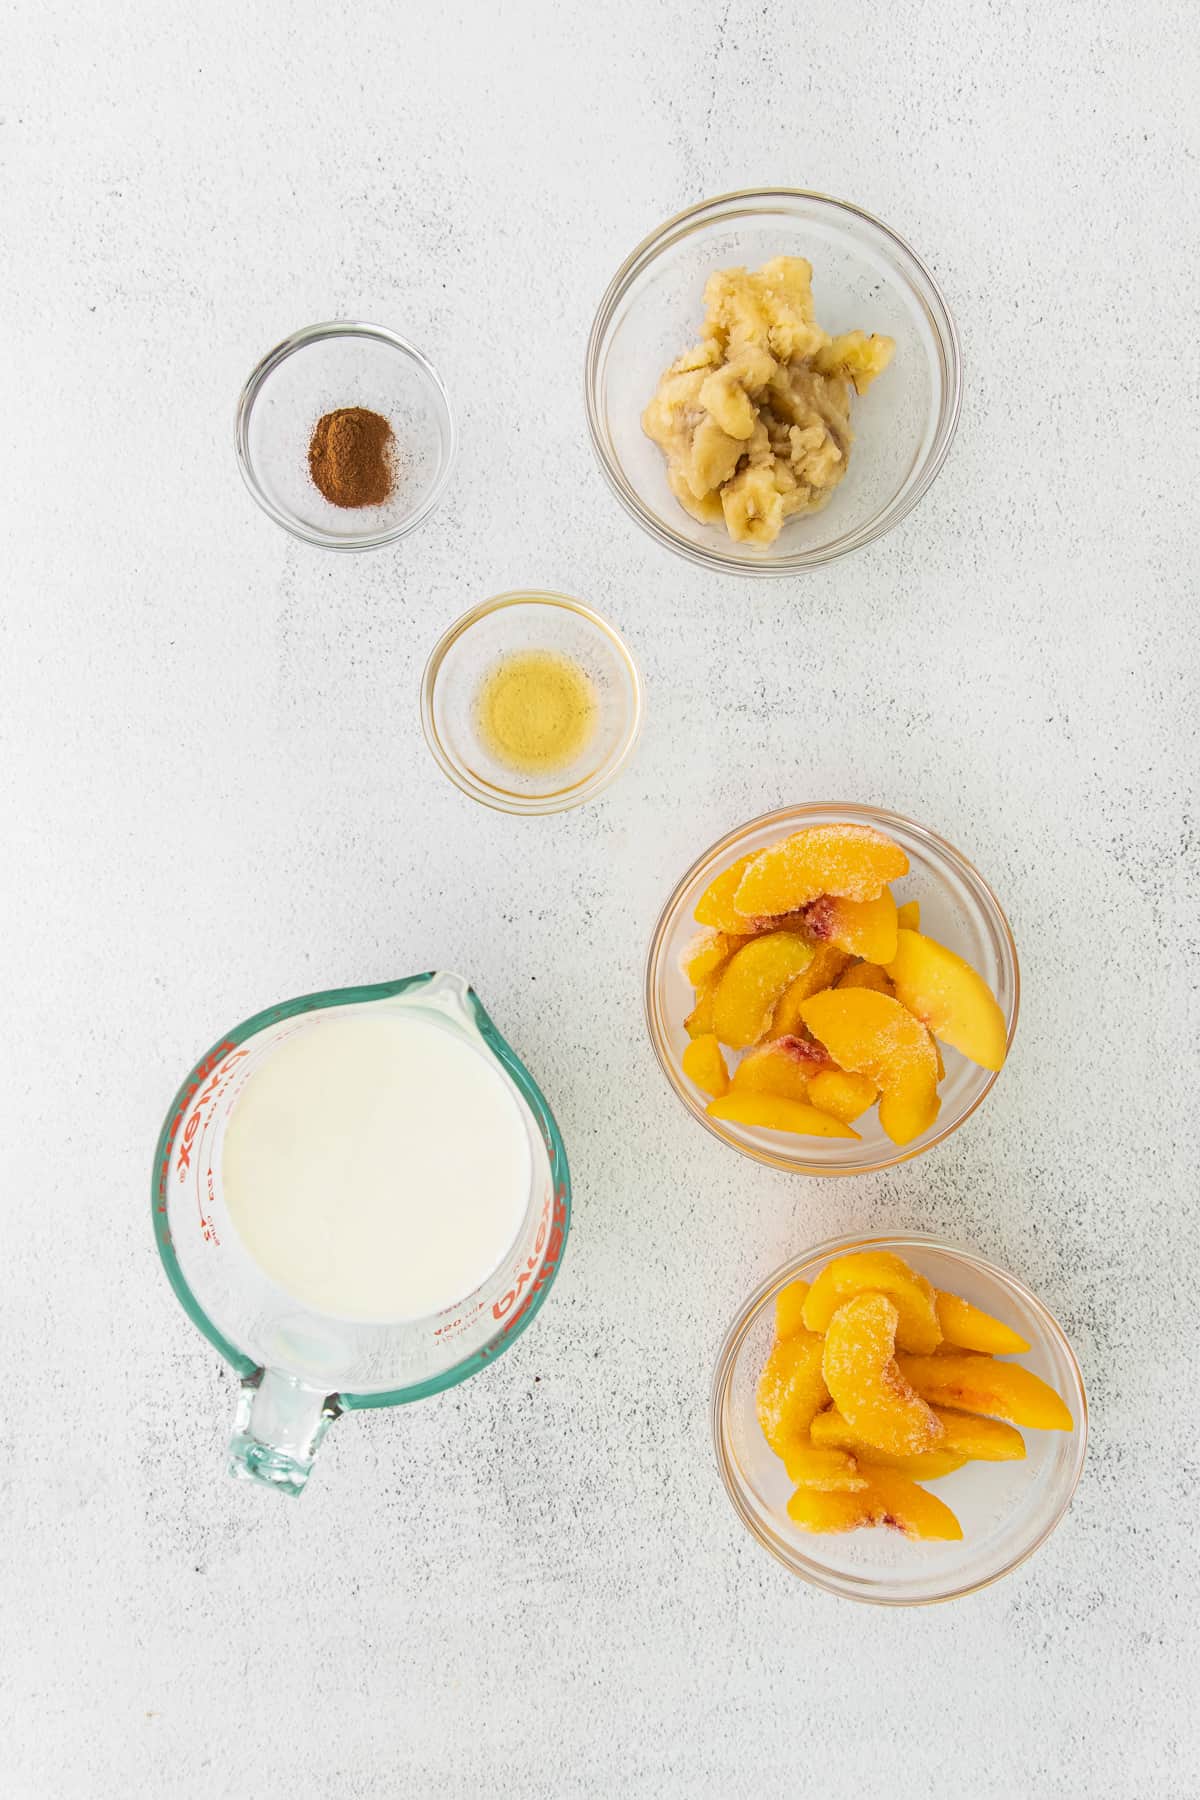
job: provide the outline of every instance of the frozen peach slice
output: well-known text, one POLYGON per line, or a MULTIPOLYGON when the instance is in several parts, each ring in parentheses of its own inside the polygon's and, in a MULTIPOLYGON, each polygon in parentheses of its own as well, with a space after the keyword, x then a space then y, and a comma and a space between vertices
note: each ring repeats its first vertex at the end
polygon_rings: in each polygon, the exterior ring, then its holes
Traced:
MULTIPOLYGON (((937 1449, 920 1453, 923 1457, 955 1456, 967 1460, 1003 1461, 1024 1459, 1026 1452, 1023 1438, 1015 1427, 1002 1421, 937 1406, 931 1408, 943 1429, 943 1435, 937 1449)), ((817 1446, 842 1448, 851 1451, 864 1465, 886 1454, 867 1442, 860 1433, 853 1429, 837 1409, 831 1407, 818 1412, 810 1428, 812 1442, 817 1446)))
POLYGON ((835 1068, 819 1072, 810 1079, 808 1094, 809 1103, 850 1125, 874 1103, 878 1093, 875 1085, 865 1076, 835 1068))
POLYGON ((872 1523, 892 1527, 910 1538, 920 1540, 960 1540, 963 1534, 959 1520, 944 1501, 923 1489, 897 1470, 880 1466, 867 1470, 867 1487, 861 1497, 871 1508, 872 1523))
POLYGON ((808 934, 816 941, 829 942, 871 963, 887 964, 895 957, 897 946, 897 908, 889 889, 885 888, 875 899, 855 900, 835 895, 825 895, 808 905, 804 913, 808 934))
POLYGON ((734 893, 735 910, 743 916, 771 916, 797 910, 823 895, 837 895, 858 901, 877 898, 887 883, 908 872, 908 860, 903 850, 869 825, 834 823, 808 827, 759 852, 751 861, 734 893))
POLYGON ((896 954, 885 966, 900 1002, 938 1037, 981 1066, 995 1071, 1001 1068, 1006 1057, 1007 1033, 1004 1017, 987 984, 968 963, 941 944, 915 931, 899 931, 896 954))
POLYGON ((879 1120, 886 1133, 898 1146, 909 1142, 932 1124, 939 1111, 936 1050, 927 1030, 897 999, 865 989, 838 990, 815 994, 798 1008, 802 1024, 825 1046, 838 1066, 867 1076, 880 1089, 879 1120))
POLYGON ((834 1448, 816 1448, 809 1442, 792 1447, 785 1460, 788 1478, 797 1486, 828 1492, 852 1492, 867 1488, 866 1478, 859 1474, 855 1457, 843 1450, 834 1448))
POLYGON ((820 1535, 845 1532, 874 1523, 873 1510, 865 1492, 824 1491, 802 1486, 797 1488, 787 1504, 788 1516, 799 1529, 820 1535))
POLYGON ((748 1053, 738 1065, 732 1079, 732 1091, 766 1093, 803 1101, 807 1099, 812 1075, 831 1068, 831 1059, 822 1047, 805 1038, 783 1036, 773 1039, 748 1053))
POLYGON ((964 1349, 1000 1356, 1024 1353, 1030 1349, 1030 1343, 1009 1326, 954 1294, 938 1291, 936 1297, 936 1309, 943 1336, 947 1343, 964 1349))
POLYGON ((705 926, 690 942, 680 957, 680 969, 692 987, 697 987, 719 973, 734 952, 745 940, 745 936, 738 937, 705 926))
POLYGON ((718 1039, 711 1033, 705 1033, 691 1040, 685 1048, 682 1057, 682 1072, 703 1092, 715 1098, 722 1096, 729 1090, 730 1078, 718 1039))
POLYGON ((809 1284, 800 1278, 786 1285, 775 1298, 775 1334, 777 1339, 782 1339, 795 1335, 804 1329, 802 1314, 803 1305, 809 1289, 809 1284))
POLYGON ((822 1371, 823 1341, 804 1330, 774 1344, 760 1374, 756 1389, 755 1404, 758 1423, 770 1448, 782 1458, 809 1441, 808 1434, 812 1420, 829 1399, 822 1371))
POLYGON ((965 1355, 961 1357, 897 1356, 897 1363, 902 1376, 924 1400, 937 1405, 1008 1420, 1017 1425, 1044 1430, 1073 1431, 1072 1414, 1056 1391, 1033 1372, 1019 1365, 997 1362, 986 1356, 965 1355))
POLYGON ((799 1008, 811 996, 830 987, 851 960, 847 953, 832 945, 818 944, 814 948, 811 964, 789 985, 779 1002, 772 1024, 772 1031, 777 1034, 796 1034, 801 1028, 799 1008))
POLYGON ((713 1118, 750 1127, 804 1135, 858 1140, 860 1136, 852 1127, 806 1103, 774 1094, 730 1091, 726 1096, 709 1102, 705 1110, 713 1118))
POLYGON ((900 1313, 885 1293, 857 1293, 830 1317, 824 1343, 823 1372, 834 1405, 851 1426, 869 1443, 896 1454, 912 1454, 938 1445, 943 1429, 928 1405, 901 1374, 893 1353, 900 1313))
POLYGON ((714 1002, 713 1028, 722 1042, 734 1048, 745 1048, 759 1042, 770 1029, 777 1002, 791 982, 812 961, 813 947, 797 934, 780 931, 752 939, 733 955, 719 977, 714 1002))
POLYGON ((835 1312, 855 1295, 866 1293, 885 1294, 896 1309, 895 1344, 920 1355, 932 1353, 942 1336, 935 1309, 935 1290, 926 1278, 893 1253, 879 1250, 865 1250, 836 1257, 822 1269, 811 1286, 804 1307, 805 1328, 818 1333, 826 1331, 835 1312))
POLYGON ((919 902, 911 900, 898 907, 897 918, 898 928, 915 931, 919 931, 920 919, 920 909, 919 902))
POLYGON ((714 977, 698 986, 695 993, 695 1005, 684 1021, 685 1029, 692 1038, 712 1033, 715 996, 718 978, 714 977))
POLYGON ((849 968, 839 977, 835 985, 840 990, 867 989, 894 997, 894 988, 884 969, 875 963, 860 961, 849 968))
POLYGON ((749 928, 748 921, 734 909, 733 898, 744 874, 758 853, 752 852, 738 860, 715 877, 700 897, 694 910, 696 922, 730 934, 744 934, 749 928))
POLYGON ((811 1440, 815 1448, 838 1449, 852 1453, 865 1471, 878 1466, 892 1468, 914 1480, 936 1480, 954 1472, 969 1460, 967 1454, 940 1447, 910 1455, 893 1455, 868 1444, 852 1431, 834 1408, 818 1413, 810 1428, 811 1440))

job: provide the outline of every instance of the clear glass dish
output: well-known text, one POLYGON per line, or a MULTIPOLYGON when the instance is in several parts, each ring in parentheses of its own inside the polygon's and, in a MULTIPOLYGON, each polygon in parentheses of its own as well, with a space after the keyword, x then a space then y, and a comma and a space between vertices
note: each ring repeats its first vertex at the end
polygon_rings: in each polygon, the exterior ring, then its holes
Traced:
POLYGON ((959 851, 926 827, 882 809, 853 803, 792 806, 760 817, 724 836, 687 871, 669 898, 652 936, 645 975, 645 1010, 652 1044, 671 1087, 696 1119, 722 1141, 757 1160, 785 1170, 814 1175, 857 1174, 882 1169, 921 1154, 949 1136, 981 1103, 998 1076, 942 1045, 946 1074, 939 1088, 941 1109, 932 1127, 908 1144, 898 1147, 883 1133, 873 1109, 854 1124, 862 1139, 810 1138, 744 1127, 709 1117, 704 1097, 682 1072, 681 1056, 688 1040, 683 1021, 691 1009, 693 991, 680 969, 680 955, 699 929, 692 915, 699 896, 716 874, 747 852, 769 844, 807 825, 844 820, 872 825, 900 844, 909 856, 910 872, 892 886, 899 900, 917 899, 921 906, 921 930, 964 957, 989 984, 1006 1019, 1010 1049, 1018 1017, 1020 986, 1016 949, 1008 923, 992 889, 959 851))
POLYGON ((705 568, 743 575, 790 575, 825 564, 878 538, 907 514, 929 487, 945 460, 957 424, 961 395, 961 355, 955 326, 936 281, 910 246, 883 223, 851 204, 797 189, 737 192, 711 199, 671 219, 635 249, 618 271, 599 305, 586 357, 586 402, 590 436, 603 473, 623 506, 659 543, 705 568), (817 320, 832 333, 853 329, 889 334, 897 341, 893 363, 852 408, 855 443, 848 472, 823 511, 790 521, 773 545, 762 547, 735 543, 721 527, 701 524, 685 512, 668 488, 663 455, 641 430, 641 415, 666 367, 699 336, 704 281, 713 270, 732 265, 755 267, 780 254, 805 256, 812 263, 817 320))
POLYGON ((718 1468, 736 1512, 755 1538, 792 1572, 829 1592, 854 1600, 894 1606, 932 1603, 968 1594, 1008 1574, 1042 1545, 1063 1518, 1078 1484, 1086 1453, 1087 1406, 1081 1371, 1070 1345, 1054 1316, 1018 1279, 967 1250, 926 1236, 833 1239, 801 1254, 770 1277, 743 1305, 719 1354, 712 1388, 711 1421, 718 1468), (952 1291, 1017 1328, 1032 1348, 1016 1360, 1056 1388, 1070 1410, 1076 1427, 1069 1433, 1023 1429, 1027 1453, 1023 1462, 969 1462, 954 1474, 924 1484, 955 1511, 965 1534, 960 1542, 913 1542, 892 1529, 876 1528, 819 1536, 798 1530, 785 1508, 792 1489, 783 1465, 764 1440, 755 1415, 755 1387, 773 1338, 775 1297, 792 1279, 811 1279, 832 1256, 859 1249, 886 1249, 904 1258, 939 1287, 952 1291))
POLYGON ((287 531, 309 543, 341 552, 380 547, 406 535, 427 519, 444 493, 455 455, 456 433, 445 388, 430 362, 402 337, 381 327, 358 322, 338 321, 315 324, 291 335, 264 357, 249 377, 239 401, 236 422, 236 456, 247 487, 263 510, 287 531), (348 509, 328 503, 311 479, 306 457, 314 425, 328 411, 357 405, 380 414, 389 420, 397 444, 396 481, 391 495, 382 505, 348 509))
POLYGON ((637 741, 642 721, 642 684, 632 656, 615 629, 580 601, 554 592, 519 590, 489 599, 456 621, 435 646, 424 672, 421 701, 422 724, 430 750, 444 773, 471 798, 503 812, 533 815, 564 811, 594 797, 612 782, 625 765, 637 741), (515 652, 554 651, 574 661, 590 680, 598 704, 595 728, 575 759, 565 767, 530 774, 513 770, 496 758, 477 730, 476 703, 481 684, 501 660, 515 652))

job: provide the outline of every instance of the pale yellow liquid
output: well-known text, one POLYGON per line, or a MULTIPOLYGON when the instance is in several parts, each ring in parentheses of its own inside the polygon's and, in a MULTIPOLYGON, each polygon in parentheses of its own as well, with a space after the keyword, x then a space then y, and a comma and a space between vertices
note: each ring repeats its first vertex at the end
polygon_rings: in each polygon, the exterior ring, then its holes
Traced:
POLYGON ((596 729, 598 706, 593 684, 580 666, 561 653, 545 650, 515 652, 496 665, 482 682, 475 704, 477 730, 486 748, 504 765, 522 773, 543 773, 566 767, 585 749, 596 729))

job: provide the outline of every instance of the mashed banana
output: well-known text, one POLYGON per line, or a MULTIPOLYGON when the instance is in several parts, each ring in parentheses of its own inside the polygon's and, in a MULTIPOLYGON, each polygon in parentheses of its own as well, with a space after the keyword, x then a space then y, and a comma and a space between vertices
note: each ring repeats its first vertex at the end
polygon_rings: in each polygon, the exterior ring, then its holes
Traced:
POLYGON ((666 454, 669 486, 684 508, 701 523, 723 523, 733 540, 771 544, 788 518, 820 509, 845 473, 853 437, 849 422, 850 387, 862 394, 893 357, 894 339, 857 330, 832 338, 814 322, 810 263, 803 258, 777 257, 754 273, 738 267, 713 272, 704 289, 706 312, 701 343, 686 351, 668 368, 642 418, 643 430, 666 454))

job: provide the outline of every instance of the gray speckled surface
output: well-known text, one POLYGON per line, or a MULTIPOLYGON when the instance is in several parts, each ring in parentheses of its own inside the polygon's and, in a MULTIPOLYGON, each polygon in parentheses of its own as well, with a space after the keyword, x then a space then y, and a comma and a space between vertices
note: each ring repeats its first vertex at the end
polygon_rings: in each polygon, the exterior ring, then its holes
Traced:
POLYGON ((5 1793, 25 1797, 526 1796, 1195 1796, 1195 1547, 1196 988, 1196 31, 1182 4, 741 6, 719 1, 439 8, 419 21, 392 5, 93 9, 59 1, 5 12, 0 94, 4 764, 5 1129, 0 1702, 5 1793), (280 996, 435 965, 464 967, 550 1094, 573 1157, 577 1214, 562 1278, 537 1327, 486 1377, 419 1407, 341 1421, 297 1505, 231 1484, 221 1474, 234 1386, 161 1281, 147 1226, 146 1168, 172 1086, 217 1030, 280 996), (908 235, 942 281, 963 335, 968 382, 959 440, 929 498, 889 539, 796 584, 722 583, 657 551, 617 509, 590 463, 580 399, 583 342, 597 297, 626 250, 666 215, 708 193, 761 181, 813 186, 860 201, 908 235), (716 1480, 706 1430, 708 1376, 722 1331, 748 1288, 805 1242, 874 1225, 946 1231, 1016 1270, 1061 1316, 1083 1360, 1093 1407, 1093 1448, 1074 1510, 1040 1555, 1000 1586, 952 1607, 896 1615, 837 1603, 794 1582, 741 1531, 716 1480), (709 1142, 666 1093, 640 1021, 640 961, 659 904, 690 858, 732 823, 785 799, 870 799, 929 821, 976 859, 1008 905, 1026 991, 1014 1059, 984 1111, 937 1153, 888 1174, 836 1185, 776 1176, 709 1142), (338 560, 289 541, 244 494, 231 452, 231 409, 249 366, 289 329, 344 312, 393 324, 439 363, 463 426, 462 486, 434 524, 397 550, 338 560), (522 582, 580 593, 624 628, 648 679, 648 730, 627 777, 586 812, 522 824, 473 808, 438 775, 419 738, 415 686, 432 640, 470 601, 522 582), (530 336, 509 337, 509 301, 528 309, 530 336))

